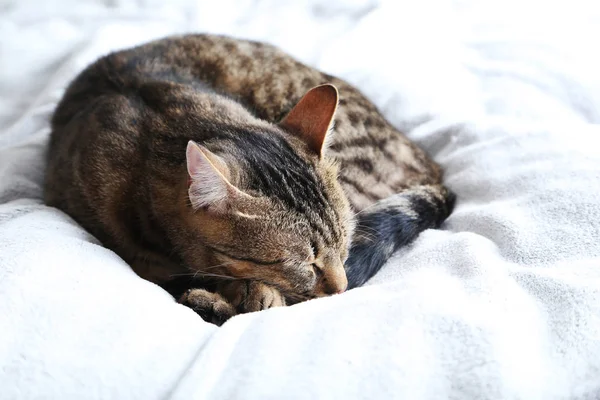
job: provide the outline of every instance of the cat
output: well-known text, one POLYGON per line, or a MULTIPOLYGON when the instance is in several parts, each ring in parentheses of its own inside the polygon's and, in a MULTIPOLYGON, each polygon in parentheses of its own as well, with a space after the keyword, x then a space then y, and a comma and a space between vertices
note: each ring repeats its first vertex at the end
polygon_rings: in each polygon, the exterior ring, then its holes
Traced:
POLYGON ((104 56, 88 67, 70 84, 52 116, 44 197, 46 204, 64 211, 124 259, 140 277, 161 285, 206 320, 219 325, 236 314, 292 304, 308 299, 340 293, 366 283, 398 248, 410 243, 424 229, 438 227, 452 211, 455 195, 442 185, 442 169, 387 121, 368 99, 346 82, 303 64, 272 45, 222 36, 199 34, 170 37, 104 56))

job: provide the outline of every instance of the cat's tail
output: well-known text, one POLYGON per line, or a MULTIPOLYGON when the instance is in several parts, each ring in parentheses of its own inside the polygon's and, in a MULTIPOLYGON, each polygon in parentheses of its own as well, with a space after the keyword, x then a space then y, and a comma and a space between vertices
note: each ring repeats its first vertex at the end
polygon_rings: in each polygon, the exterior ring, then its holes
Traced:
POLYGON ((345 265, 349 289, 360 286, 377 273, 384 264, 397 249, 410 243, 423 231, 429 228, 437 228, 449 215, 454 207, 455 195, 446 188, 440 185, 424 185, 407 190, 382 200, 361 212, 357 216, 357 224, 349 257, 345 265))

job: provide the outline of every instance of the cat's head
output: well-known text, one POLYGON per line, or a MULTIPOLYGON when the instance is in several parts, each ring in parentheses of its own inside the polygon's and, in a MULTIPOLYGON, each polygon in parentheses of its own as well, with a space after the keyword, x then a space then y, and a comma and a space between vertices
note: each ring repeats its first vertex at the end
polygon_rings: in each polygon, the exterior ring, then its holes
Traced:
POLYGON ((337 90, 331 85, 323 85, 310 90, 278 125, 268 124, 243 126, 239 132, 233 132, 226 138, 202 146, 190 141, 187 150, 187 168, 189 176, 188 196, 193 212, 193 226, 200 238, 211 265, 196 267, 208 274, 224 274, 238 278, 257 279, 275 286, 292 299, 299 297, 307 298, 343 292, 348 286, 343 264, 347 258, 354 221, 347 198, 337 180, 337 166, 326 154, 326 145, 338 100, 337 90))

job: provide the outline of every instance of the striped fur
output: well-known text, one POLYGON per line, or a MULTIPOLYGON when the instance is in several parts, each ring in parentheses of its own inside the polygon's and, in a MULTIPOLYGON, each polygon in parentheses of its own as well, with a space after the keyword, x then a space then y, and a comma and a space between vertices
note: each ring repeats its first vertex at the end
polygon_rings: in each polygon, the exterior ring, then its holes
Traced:
POLYGON ((191 35, 164 39, 105 56, 87 68, 71 83, 53 116, 46 181, 45 201, 64 210, 105 244, 124 258, 141 277, 169 287, 179 275, 188 286, 201 286, 203 291, 181 297, 194 309, 219 301, 220 322, 234 312, 245 312, 298 301, 342 291, 347 285, 358 287, 379 270, 395 249, 412 241, 422 230, 439 225, 452 209, 453 197, 442 185, 442 171, 426 154, 395 129, 358 90, 341 80, 308 67, 270 45, 212 35, 191 35), (188 142, 196 142, 214 163, 198 158, 189 175, 188 142), (308 91, 322 84, 333 84, 339 90, 339 103, 331 90, 308 91), (314 97, 299 102, 305 92, 314 97), (302 115, 316 120, 304 123, 302 115), (329 113, 336 112, 333 126, 329 113), (233 308, 220 304, 228 300, 233 308))

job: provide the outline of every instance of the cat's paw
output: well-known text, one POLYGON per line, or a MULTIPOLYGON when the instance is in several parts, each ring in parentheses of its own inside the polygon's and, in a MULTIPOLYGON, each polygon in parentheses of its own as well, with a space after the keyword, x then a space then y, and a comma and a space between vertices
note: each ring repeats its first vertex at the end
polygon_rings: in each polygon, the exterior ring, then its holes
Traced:
POLYGON ((179 298, 178 302, 192 309, 206 321, 219 326, 236 314, 235 307, 219 294, 210 292, 206 290, 194 288, 188 290, 179 298))
POLYGON ((221 286, 219 292, 225 296, 240 312, 253 312, 286 305, 285 298, 278 289, 260 282, 250 281, 237 281, 233 282, 229 282, 221 286))
POLYGON ((259 282, 250 282, 246 298, 243 304, 243 308, 244 312, 258 311, 274 307, 280 307, 286 305, 284 297, 279 290, 271 286, 269 286, 259 282))

